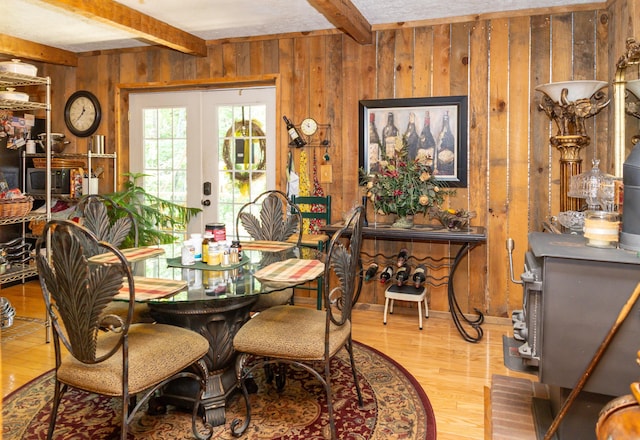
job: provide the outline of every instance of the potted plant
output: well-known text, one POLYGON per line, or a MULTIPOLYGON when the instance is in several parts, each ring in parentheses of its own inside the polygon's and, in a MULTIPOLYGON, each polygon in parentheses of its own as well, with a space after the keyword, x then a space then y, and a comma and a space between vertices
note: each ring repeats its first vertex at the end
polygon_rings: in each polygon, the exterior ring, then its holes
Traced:
MULTIPOLYGON (((143 246, 174 243, 179 238, 166 230, 186 230, 186 226, 190 219, 201 212, 200 208, 186 207, 158 197, 149 193, 136 182, 146 175, 142 173, 124 173, 129 179, 125 184, 124 189, 105 195, 121 207, 125 208, 132 212, 138 227, 138 245, 143 246)), ((109 210, 110 217, 114 220, 123 213, 116 210, 109 210)), ((128 237, 123 244, 123 248, 133 246, 132 237, 128 237)))
POLYGON ((419 156, 414 159, 409 158, 406 140, 405 138, 393 158, 384 158, 379 162, 380 168, 368 175, 367 196, 373 204, 374 210, 381 214, 397 214, 397 219, 392 226, 400 228, 413 228, 413 216, 420 213, 426 214, 430 208, 441 206, 445 196, 453 192, 444 188, 445 184, 434 177, 431 166, 432 158, 424 155, 419 156))

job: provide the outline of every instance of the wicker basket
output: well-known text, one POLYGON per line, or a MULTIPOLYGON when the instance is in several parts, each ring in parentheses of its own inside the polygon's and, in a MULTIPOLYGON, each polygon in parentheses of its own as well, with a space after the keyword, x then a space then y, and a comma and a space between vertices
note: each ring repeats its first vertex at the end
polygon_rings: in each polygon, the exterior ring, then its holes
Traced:
POLYGON ((29 196, 17 199, 0 199, 0 218, 13 217, 20 217, 25 215, 31 211, 33 204, 33 198, 29 196))

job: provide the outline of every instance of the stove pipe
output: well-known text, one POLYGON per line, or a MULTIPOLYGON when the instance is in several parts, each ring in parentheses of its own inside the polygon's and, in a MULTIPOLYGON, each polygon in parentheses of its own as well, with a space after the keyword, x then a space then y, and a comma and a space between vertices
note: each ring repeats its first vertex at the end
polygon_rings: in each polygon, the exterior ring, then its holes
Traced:
POLYGON ((637 144, 629 155, 623 165, 623 177, 624 193, 623 204, 622 227, 619 244, 620 248, 635 251, 640 251, 640 144, 637 144))

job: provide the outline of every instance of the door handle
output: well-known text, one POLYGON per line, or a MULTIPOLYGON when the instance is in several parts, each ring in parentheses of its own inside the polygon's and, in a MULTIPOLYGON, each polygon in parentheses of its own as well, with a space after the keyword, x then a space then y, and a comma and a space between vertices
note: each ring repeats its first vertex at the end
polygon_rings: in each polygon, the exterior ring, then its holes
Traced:
POLYGON ((204 206, 209 206, 211 205, 211 201, 209 199, 205 199, 201 201, 201 204, 204 206))

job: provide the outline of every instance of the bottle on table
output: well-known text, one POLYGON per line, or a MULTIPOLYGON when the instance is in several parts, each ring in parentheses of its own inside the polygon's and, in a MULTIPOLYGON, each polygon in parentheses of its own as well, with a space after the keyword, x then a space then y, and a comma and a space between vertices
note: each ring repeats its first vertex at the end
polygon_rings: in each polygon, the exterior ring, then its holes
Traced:
POLYGON ((380 275, 380 283, 382 284, 386 284, 392 278, 394 271, 392 266, 388 265, 383 271, 380 275))
POLYGON ((405 263, 397 270, 396 275, 396 281, 398 286, 400 286, 404 285, 407 280, 409 279, 410 273, 410 269, 407 263, 405 263))
POLYGON ((425 265, 421 264, 416 267, 416 268, 412 277, 412 279, 416 288, 420 288, 425 281, 426 279, 426 269, 425 265))
POLYGON ((293 124, 287 117, 283 115, 283 118, 285 122, 288 133, 292 143, 294 144, 296 148, 300 148, 306 145, 306 141, 301 137, 297 129, 293 124))
POLYGON ((191 265, 195 264, 195 248, 191 240, 184 240, 183 245, 181 251, 181 264, 186 266, 187 265, 191 265))
POLYGON ((214 242, 213 238, 213 234, 211 233, 205 233, 203 238, 202 245, 202 262, 206 264, 207 262, 208 264, 209 250, 208 250, 210 243, 214 242))
POLYGON ((193 233, 189 235, 195 249, 195 255, 194 257, 196 262, 201 262, 202 260, 202 234, 198 233, 193 233))
POLYGON ((369 265, 365 273, 364 280, 368 281, 374 278, 378 270, 379 266, 374 262, 369 265))
POLYGON ((234 252, 238 254, 238 261, 242 261, 242 247, 240 241, 234 240, 233 240, 231 245, 230 248, 230 252, 234 253, 234 252))

